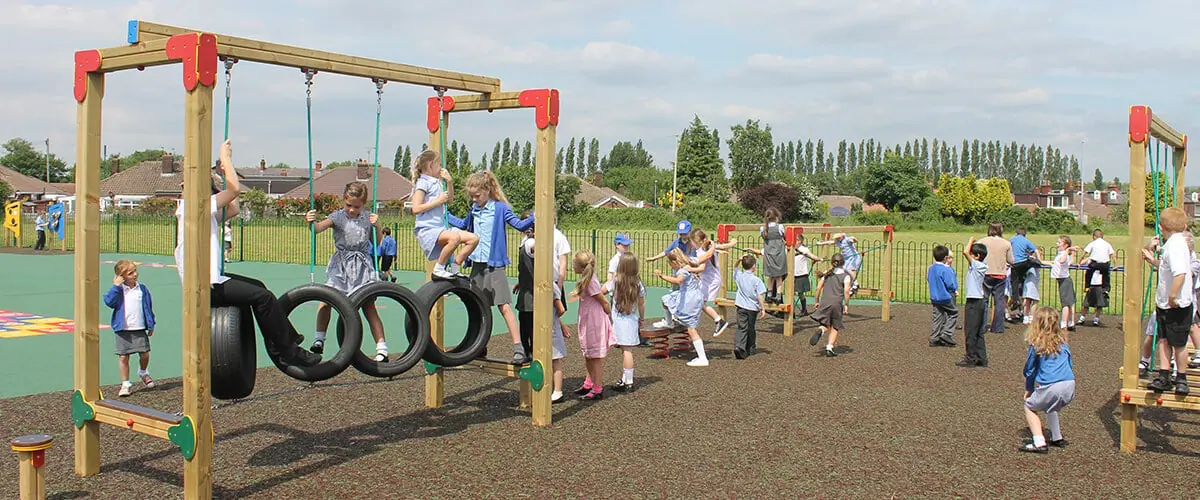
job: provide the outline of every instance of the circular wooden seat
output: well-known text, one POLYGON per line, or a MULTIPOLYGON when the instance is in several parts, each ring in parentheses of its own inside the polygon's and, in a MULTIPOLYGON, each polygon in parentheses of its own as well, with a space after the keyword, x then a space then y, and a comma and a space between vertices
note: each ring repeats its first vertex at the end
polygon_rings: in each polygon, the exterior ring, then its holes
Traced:
POLYGON ((36 434, 34 435, 27 435, 12 439, 10 443, 13 452, 30 452, 44 450, 50 448, 53 440, 53 436, 46 434, 36 434))

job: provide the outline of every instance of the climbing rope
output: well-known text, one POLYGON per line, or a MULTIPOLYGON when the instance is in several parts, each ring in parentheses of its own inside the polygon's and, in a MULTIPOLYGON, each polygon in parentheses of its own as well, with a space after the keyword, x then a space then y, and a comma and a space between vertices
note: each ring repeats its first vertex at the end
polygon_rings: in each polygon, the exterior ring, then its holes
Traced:
MULTIPOLYGON (((227 57, 224 59, 225 79, 225 108, 223 142, 229 140, 230 119, 231 85, 232 72, 233 66, 239 61, 235 58, 227 57)), ((224 233, 226 230, 226 208, 221 208, 221 225, 219 226, 222 233, 219 238, 221 242, 220 248, 222 254, 219 260, 219 274, 224 276, 224 267, 225 263, 224 250, 224 233)), ((227 181, 222 171, 221 176, 223 190, 227 188, 227 181)))
MULTIPOLYGON (((381 121, 383 88, 387 81, 382 79, 373 79, 377 90, 377 108, 375 128, 374 167, 372 178, 372 200, 370 213, 376 212, 378 200, 377 194, 379 163, 379 148, 381 121)), ((373 229, 369 232, 373 251, 378 254, 378 246, 379 242, 376 238, 376 231, 373 229)), ((378 271, 378 255, 372 255, 372 261, 373 271, 378 271)))
MULTIPOLYGON (((306 96, 306 125, 307 131, 308 169, 308 179, 310 210, 315 210, 314 184, 313 180, 314 172, 314 168, 312 148, 312 134, 311 115, 312 99, 311 99, 313 80, 316 70, 305 68, 300 69, 305 74, 306 96)), ((310 225, 310 282, 315 284, 316 238, 315 223, 310 225)))
MULTIPOLYGON (((441 166, 442 170, 447 170, 447 164, 446 141, 444 95, 447 89, 443 87, 434 87, 437 93, 439 104, 438 117, 439 115, 439 155, 441 159, 441 166)), ((443 228, 449 228, 449 221, 448 216, 449 212, 447 206, 447 210, 443 210, 443 228)), ((447 191, 447 183, 442 181, 443 192, 447 191)))

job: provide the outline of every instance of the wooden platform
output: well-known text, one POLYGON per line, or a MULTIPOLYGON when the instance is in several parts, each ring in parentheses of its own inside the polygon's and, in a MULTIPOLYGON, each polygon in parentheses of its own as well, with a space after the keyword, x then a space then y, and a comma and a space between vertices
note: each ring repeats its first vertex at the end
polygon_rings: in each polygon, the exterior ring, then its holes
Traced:
POLYGON ((168 431, 172 427, 180 424, 182 420, 180 416, 112 399, 97 400, 93 405, 95 410, 95 420, 113 426, 125 428, 161 439, 168 440, 168 431))
POLYGON ((1200 410, 1200 395, 1196 389, 1188 396, 1180 396, 1173 393, 1156 393, 1144 388, 1136 389, 1122 389, 1119 393, 1119 402, 1126 404, 1132 404, 1142 406, 1152 406, 1190 410, 1200 410))

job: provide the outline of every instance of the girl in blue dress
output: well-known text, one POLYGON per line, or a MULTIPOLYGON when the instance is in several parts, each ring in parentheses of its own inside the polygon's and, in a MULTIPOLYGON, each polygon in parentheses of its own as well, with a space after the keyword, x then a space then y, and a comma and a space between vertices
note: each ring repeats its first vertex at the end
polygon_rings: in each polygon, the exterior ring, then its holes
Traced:
POLYGON ((679 285, 679 289, 671 292, 662 299, 666 318, 654 326, 670 328, 678 324, 686 327, 690 339, 697 353, 697 357, 688 362, 688 366, 702 367, 710 365, 702 341, 697 332, 700 316, 705 300, 701 286, 699 274, 703 268, 690 265, 690 259, 678 247, 668 254, 668 260, 674 272, 674 276, 666 276, 658 269, 654 270, 655 275, 673 285, 679 285))

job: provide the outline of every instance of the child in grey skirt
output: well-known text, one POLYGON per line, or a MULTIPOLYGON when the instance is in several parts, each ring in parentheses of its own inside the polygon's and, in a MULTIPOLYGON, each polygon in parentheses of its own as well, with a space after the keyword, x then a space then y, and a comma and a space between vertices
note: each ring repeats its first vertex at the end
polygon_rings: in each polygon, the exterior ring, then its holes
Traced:
POLYGON ((118 396, 125 397, 131 394, 132 386, 129 375, 129 357, 136 352, 139 356, 139 376, 147 388, 153 388, 155 384, 148 371, 148 366, 150 359, 150 342, 149 337, 153 335, 155 324, 151 294, 146 286, 138 282, 138 273, 136 264, 128 260, 120 260, 114 267, 113 285, 103 297, 105 304, 113 310, 110 324, 116 336, 115 343, 115 352, 119 360, 119 371, 123 381, 118 396))
POLYGON ((1048 451, 1047 445, 1057 447, 1067 447, 1067 442, 1062 435, 1059 419, 1059 411, 1073 401, 1075 393, 1075 379, 1071 354, 1064 329, 1059 326, 1059 314, 1054 310, 1045 306, 1037 308, 1026 337, 1029 346, 1027 360, 1024 367, 1025 385, 1024 412, 1033 440, 1018 449, 1023 452, 1044 453, 1048 451), (1051 438, 1048 442, 1044 436, 1041 421, 1036 412, 1044 412, 1051 431, 1051 438))

